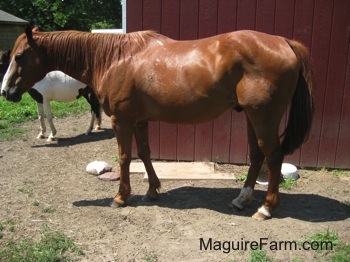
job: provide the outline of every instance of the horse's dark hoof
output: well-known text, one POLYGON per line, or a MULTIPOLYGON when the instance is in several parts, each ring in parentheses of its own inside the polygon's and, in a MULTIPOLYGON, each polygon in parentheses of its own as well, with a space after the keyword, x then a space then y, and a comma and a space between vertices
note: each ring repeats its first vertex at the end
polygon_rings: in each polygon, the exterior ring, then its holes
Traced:
POLYGON ((237 211, 242 211, 245 209, 240 207, 239 207, 235 205, 231 202, 231 203, 228 204, 228 206, 229 208, 234 210, 237 211))
POLYGON ((147 202, 153 202, 157 200, 159 198, 157 197, 153 197, 146 194, 147 195, 145 195, 142 197, 142 201, 147 202))

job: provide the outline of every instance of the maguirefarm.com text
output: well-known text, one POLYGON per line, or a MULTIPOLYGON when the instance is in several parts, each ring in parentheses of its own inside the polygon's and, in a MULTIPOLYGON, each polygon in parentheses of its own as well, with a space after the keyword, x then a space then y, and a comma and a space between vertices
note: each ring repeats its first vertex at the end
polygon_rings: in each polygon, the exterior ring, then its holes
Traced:
POLYGON ((302 242, 296 241, 275 241, 268 238, 260 238, 257 240, 250 241, 242 238, 239 240, 232 240, 228 241, 216 240, 212 238, 205 239, 200 237, 199 241, 200 251, 220 251, 227 254, 228 253, 236 251, 250 251, 267 249, 273 251, 277 251, 290 250, 288 251, 303 250, 307 251, 310 250, 333 250, 333 243, 330 241, 306 241, 302 242))

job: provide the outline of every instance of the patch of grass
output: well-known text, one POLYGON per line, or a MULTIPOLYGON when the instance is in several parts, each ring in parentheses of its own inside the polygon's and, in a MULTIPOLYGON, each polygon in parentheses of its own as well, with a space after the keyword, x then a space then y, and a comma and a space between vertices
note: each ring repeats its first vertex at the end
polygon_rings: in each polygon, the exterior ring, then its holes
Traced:
POLYGON ((291 188, 297 184, 296 180, 292 179, 286 179, 282 178, 280 184, 280 188, 282 188, 286 190, 291 190, 291 188))
POLYGON ((19 188, 18 191, 29 196, 29 197, 33 195, 33 191, 31 189, 29 190, 30 189, 19 188))
POLYGON ((267 257, 266 251, 262 250, 254 250, 250 252, 250 261, 253 262, 272 262, 272 260, 271 259, 267 257))
POLYGON ((9 219, 1 223, 0 224, 0 236, 1 234, 0 238, 2 238, 3 234, 3 230, 4 231, 6 227, 8 231, 13 232, 15 231, 15 224, 13 220, 11 219, 9 219))
POLYGON ((340 240, 336 232, 330 231, 329 228, 326 232, 322 233, 318 232, 306 237, 307 240, 311 243, 314 248, 317 247, 316 252, 327 252, 326 257, 328 261, 341 262, 346 262, 350 261, 350 245, 340 240), (317 245, 314 244, 317 242, 317 245))
POLYGON ((0 224, 0 239, 2 239, 4 235, 3 230, 4 230, 4 226, 1 222, 0 224))
POLYGON ((73 242, 71 238, 58 231, 51 231, 48 226, 45 225, 42 230, 41 235, 41 239, 37 242, 27 238, 22 239, 19 243, 15 243, 14 241, 10 241, 5 247, 0 250, 0 261, 7 262, 19 262, 42 261, 70 261, 74 259, 74 257, 84 255, 83 251, 73 242))
POLYGON ((2 120, 0 120, 0 141, 9 141, 14 139, 12 138, 24 139, 25 137, 26 129, 22 127, 19 127, 6 121, 2 120))
POLYGON ((331 192, 338 194, 342 193, 340 192, 342 191, 338 189, 333 187, 328 186, 326 189, 331 192))
POLYGON ((145 256, 145 260, 148 262, 154 262, 158 261, 158 259, 154 252, 151 252, 145 256))
POLYGON ((39 201, 38 200, 34 200, 32 204, 34 205, 32 206, 39 206, 39 201))
POLYGON ((337 246, 333 256, 332 257, 332 261, 337 262, 349 262, 350 260, 350 245, 342 242, 340 242, 337 246))
POLYGON ((310 243, 314 243, 316 242, 319 244, 315 245, 314 244, 314 248, 316 246, 318 251, 328 250, 330 248, 334 248, 338 243, 339 245, 339 239, 336 233, 328 230, 324 233, 322 233, 318 232, 306 237, 306 238, 310 243))
POLYGON ((114 162, 118 163, 119 161, 119 156, 117 155, 113 157, 114 162))
POLYGON ((47 207, 43 209, 43 212, 46 213, 53 213, 57 210, 53 207, 47 207))
MULTIPOLYGON (((26 128, 18 127, 14 124, 37 119, 37 109, 36 102, 28 95, 30 94, 25 93, 22 99, 19 103, 15 103, 9 102, 3 99, 0 99, 0 141, 7 141, 12 140, 19 137, 21 139, 23 138, 23 134, 26 132, 26 128)), ((81 98, 72 102, 65 103, 52 101, 51 104, 52 113, 54 117, 64 117, 70 115, 77 115, 84 112, 90 110, 90 106, 84 98, 81 98)))
POLYGON ((248 174, 246 173, 243 174, 237 178, 237 181, 240 181, 245 182, 247 179, 248 174))

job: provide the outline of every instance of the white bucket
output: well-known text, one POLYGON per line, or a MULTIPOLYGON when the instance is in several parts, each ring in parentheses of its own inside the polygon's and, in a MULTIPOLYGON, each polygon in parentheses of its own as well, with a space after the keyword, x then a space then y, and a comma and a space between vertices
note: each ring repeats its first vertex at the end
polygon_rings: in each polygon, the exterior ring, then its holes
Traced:
MULTIPOLYGON (((296 166, 293 165, 288 163, 284 163, 282 164, 281 173, 284 179, 290 179, 297 180, 299 176, 298 175, 296 166)), ((264 161, 263 165, 260 172, 256 182, 257 183, 261 185, 268 185, 268 181, 267 177, 268 169, 266 162, 264 161)))
POLYGON ((284 179, 291 179, 296 180, 298 179, 298 175, 296 166, 293 165, 288 163, 283 163, 282 165, 281 172, 284 179))

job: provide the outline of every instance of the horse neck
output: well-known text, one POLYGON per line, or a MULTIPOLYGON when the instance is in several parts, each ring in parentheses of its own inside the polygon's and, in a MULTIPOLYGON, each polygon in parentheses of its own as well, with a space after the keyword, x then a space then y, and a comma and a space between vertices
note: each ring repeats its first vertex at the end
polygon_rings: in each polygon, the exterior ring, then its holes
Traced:
POLYGON ((139 38, 127 35, 111 35, 95 34, 79 32, 71 32, 60 32, 43 34, 43 39, 40 44, 47 50, 48 67, 49 71, 57 70, 61 71, 86 84, 92 87, 96 85, 114 62, 119 62, 133 55, 145 46, 145 40, 142 34, 139 38))
POLYGON ((37 42, 39 46, 44 48, 46 51, 48 72, 57 70, 61 71, 70 76, 78 80, 87 84, 87 85, 91 85, 93 80, 92 75, 88 73, 91 69, 90 62, 91 59, 90 54, 91 53, 86 51, 79 47, 79 42, 75 40, 73 41, 66 40, 62 40, 64 37, 63 31, 59 36, 54 33, 45 33, 40 35, 37 42))

